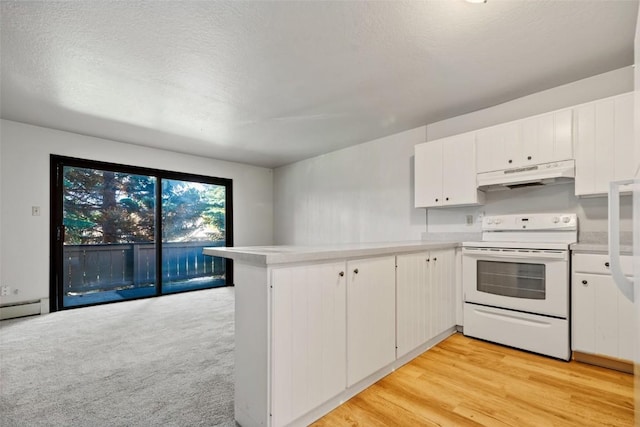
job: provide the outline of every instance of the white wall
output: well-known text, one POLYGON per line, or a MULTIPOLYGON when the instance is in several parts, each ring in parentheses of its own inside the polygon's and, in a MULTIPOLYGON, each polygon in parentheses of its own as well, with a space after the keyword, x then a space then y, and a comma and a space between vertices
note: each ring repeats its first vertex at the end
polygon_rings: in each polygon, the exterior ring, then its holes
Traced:
MULTIPOLYGON (((607 231, 607 201, 606 197, 580 199, 575 197, 573 183, 554 186, 487 193, 486 202, 482 207, 470 208, 428 209, 427 228, 428 233, 453 232, 458 231, 475 232, 480 231, 478 219, 481 214, 490 215, 516 213, 559 212, 574 212, 578 214, 580 233, 607 231), (466 215, 473 215, 476 220, 472 226, 466 225, 466 215)), ((578 81, 475 112, 427 125, 427 140, 432 140, 542 113, 632 91, 634 78, 632 66, 578 81)), ((631 197, 623 197, 621 203, 621 231, 631 231, 631 197)))
POLYGON ((233 179, 234 245, 268 245, 273 243, 273 180, 272 170, 263 168, 158 150, 3 120, 0 123, 0 188, 1 200, 0 231, 1 235, 0 284, 19 292, 2 298, 1 304, 49 298, 49 167, 50 154, 54 154, 145 167, 233 179), (41 206, 41 216, 31 216, 31 206, 41 206))
MULTIPOLYGON (((553 212, 578 214, 580 232, 583 236, 590 232, 607 232, 607 198, 603 197, 586 198, 582 199, 575 197, 573 184, 561 184, 545 187, 535 187, 487 193, 485 204, 480 207, 467 207, 443 209, 430 209, 428 215, 428 233, 472 232, 481 232, 479 218, 483 215, 492 215, 553 212), (466 223, 466 215, 473 215, 475 220, 474 224, 469 227, 466 223)), ((632 230, 631 215, 631 197, 623 196, 621 202, 621 230, 627 232, 632 230)))
POLYGON ((2 190, 3 184, 2 186, 3 181, 2 174, 3 169, 2 164, 3 143, 2 140, 2 130, 4 122, 0 119, 0 286, 3 286, 2 276, 3 264, 2 260, 4 259, 2 255, 2 244, 3 240, 2 231, 2 225, 1 227, 2 221, 3 205, 2 190))
MULTIPOLYGON (((634 42, 634 100, 636 106, 640 106, 640 8, 638 12, 634 42)), ((636 173, 635 178, 640 179, 640 107, 634 109, 634 121, 635 143, 635 155, 636 173)), ((638 239, 638 253, 640 253, 640 239, 638 239)), ((638 232, 640 236, 640 227, 638 227, 638 232)), ((638 400, 640 404, 640 394, 639 394, 638 400)))
POLYGON ((274 172, 275 216, 275 240, 277 244, 325 244, 359 242, 419 240, 425 229, 425 210, 413 208, 413 152, 415 144, 425 141, 425 126, 278 168, 274 172))
POLYGON ((592 101, 603 98, 628 92, 633 91, 633 67, 629 66, 557 87, 520 98, 501 104, 427 125, 427 140, 432 140, 523 118, 592 101))
MULTIPOLYGON (((279 168, 274 171, 275 243, 280 244, 314 244, 404 240, 419 239, 424 231, 431 233, 480 232, 478 218, 482 215, 533 212, 578 212, 582 232, 606 232, 607 211, 605 198, 579 199, 573 195, 574 187, 570 184, 534 189, 522 189, 505 192, 488 193, 485 206, 428 210, 427 224, 425 228, 425 209, 413 209, 413 148, 415 144, 571 106, 627 92, 633 90, 633 67, 620 69, 527 96, 502 104, 428 125, 422 127, 279 168), (472 215, 476 221, 471 225, 466 224, 466 215, 472 215)), ((630 197, 624 197, 621 208, 623 232, 631 229, 631 214, 630 197)))

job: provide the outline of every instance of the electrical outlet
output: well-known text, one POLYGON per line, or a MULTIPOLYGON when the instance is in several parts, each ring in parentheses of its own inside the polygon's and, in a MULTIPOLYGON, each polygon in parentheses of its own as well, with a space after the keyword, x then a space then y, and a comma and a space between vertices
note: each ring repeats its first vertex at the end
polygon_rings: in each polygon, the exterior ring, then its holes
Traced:
POLYGON ((0 296, 8 296, 10 292, 10 287, 8 286, 3 286, 1 287, 0 288, 0 296))
POLYGON ((40 216, 40 206, 32 206, 32 216, 40 216))

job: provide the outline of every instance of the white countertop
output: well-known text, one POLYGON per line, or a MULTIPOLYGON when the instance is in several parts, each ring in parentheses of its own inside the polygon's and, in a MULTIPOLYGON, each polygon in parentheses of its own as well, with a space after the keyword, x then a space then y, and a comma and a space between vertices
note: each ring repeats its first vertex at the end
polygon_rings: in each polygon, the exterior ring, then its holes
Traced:
POLYGON ((399 242, 361 243, 319 246, 259 246, 237 247, 210 247, 204 248, 203 253, 207 255, 222 257, 251 264, 264 265, 281 264, 312 261, 324 261, 329 260, 418 252, 428 250, 454 248, 458 246, 459 242, 406 241, 399 242))
MULTIPOLYGON (((573 252, 580 253, 589 253, 608 254, 608 244, 596 243, 579 243, 571 244, 570 248, 573 252)), ((633 255, 633 247, 630 245, 620 245, 620 253, 623 255, 633 255)))

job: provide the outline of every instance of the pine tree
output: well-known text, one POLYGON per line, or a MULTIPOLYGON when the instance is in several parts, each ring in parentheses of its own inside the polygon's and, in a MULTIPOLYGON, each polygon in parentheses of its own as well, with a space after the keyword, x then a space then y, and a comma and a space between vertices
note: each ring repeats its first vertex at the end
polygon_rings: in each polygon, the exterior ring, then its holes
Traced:
MULTIPOLYGON (((73 167, 64 167, 64 223, 66 230, 65 244, 128 243, 150 242, 155 241, 156 177, 73 167)), ((220 185, 196 184, 183 181, 164 179, 162 195, 162 219, 163 241, 191 241, 198 240, 211 241, 225 239, 225 187, 220 185)))

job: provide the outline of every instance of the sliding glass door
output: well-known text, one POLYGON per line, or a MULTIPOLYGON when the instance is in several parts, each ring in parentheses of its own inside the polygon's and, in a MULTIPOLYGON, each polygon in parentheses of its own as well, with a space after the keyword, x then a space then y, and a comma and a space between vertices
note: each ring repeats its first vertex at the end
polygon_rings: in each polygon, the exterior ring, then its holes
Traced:
POLYGON ((231 283, 229 262, 223 259, 202 255, 202 248, 209 246, 232 246, 230 206, 231 208, 231 180, 123 166, 62 157, 52 155, 52 204, 51 243, 52 257, 51 274, 52 310, 161 295, 169 293, 223 286, 231 283))
POLYGON ((225 284, 225 259, 202 255, 203 248, 209 246, 224 246, 226 218, 225 210, 226 190, 225 185, 220 185, 189 181, 164 179, 162 183, 162 293, 169 293, 187 290, 201 289, 225 284))
POLYGON ((83 305, 155 295, 156 274, 155 269, 156 245, 155 196, 157 181, 156 177, 91 168, 62 166, 62 191, 57 195, 62 201, 62 222, 59 226, 62 244, 62 271, 60 275, 64 307, 83 305))

